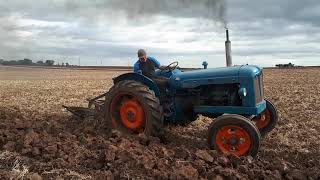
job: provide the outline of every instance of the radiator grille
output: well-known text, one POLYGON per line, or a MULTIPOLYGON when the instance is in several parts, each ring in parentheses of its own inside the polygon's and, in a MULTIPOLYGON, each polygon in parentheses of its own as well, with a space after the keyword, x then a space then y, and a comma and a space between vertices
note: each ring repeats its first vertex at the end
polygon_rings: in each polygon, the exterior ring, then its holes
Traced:
POLYGON ((260 74, 262 75, 256 77, 254 81, 255 97, 256 103, 260 103, 263 100, 264 96, 263 78, 263 74, 260 74))

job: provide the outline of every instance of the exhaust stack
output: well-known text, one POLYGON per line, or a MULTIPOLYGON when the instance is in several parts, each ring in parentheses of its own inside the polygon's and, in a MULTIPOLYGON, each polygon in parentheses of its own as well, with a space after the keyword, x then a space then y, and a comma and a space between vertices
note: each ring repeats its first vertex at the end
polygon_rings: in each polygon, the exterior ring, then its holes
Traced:
POLYGON ((230 30, 226 29, 226 38, 225 45, 226 57, 226 61, 227 67, 233 66, 232 65, 232 57, 231 53, 232 55, 231 46, 231 42, 229 38, 229 31, 230 30))

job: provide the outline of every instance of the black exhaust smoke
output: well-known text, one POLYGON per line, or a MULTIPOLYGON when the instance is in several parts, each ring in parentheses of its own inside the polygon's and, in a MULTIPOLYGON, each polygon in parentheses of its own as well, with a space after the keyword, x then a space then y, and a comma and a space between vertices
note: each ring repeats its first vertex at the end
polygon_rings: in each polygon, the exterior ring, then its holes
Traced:
POLYGON ((227 26, 226 14, 227 8, 226 0, 97 0, 93 1, 66 1, 65 5, 67 12, 71 12, 76 15, 83 14, 89 16, 91 20, 93 16, 94 17, 105 17, 110 18, 110 15, 115 16, 120 15, 125 15, 129 20, 149 18, 158 15, 163 15, 172 17, 191 18, 202 18, 216 22, 222 23, 222 25, 227 26))

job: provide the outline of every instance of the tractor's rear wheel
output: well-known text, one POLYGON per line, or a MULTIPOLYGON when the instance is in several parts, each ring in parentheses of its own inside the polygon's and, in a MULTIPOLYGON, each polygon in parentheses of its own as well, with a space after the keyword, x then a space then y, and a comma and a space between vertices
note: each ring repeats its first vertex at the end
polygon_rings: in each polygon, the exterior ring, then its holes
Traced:
POLYGON ((161 110, 160 103, 154 92, 146 86, 139 82, 129 80, 125 80, 120 82, 116 84, 111 88, 107 94, 105 103, 106 109, 105 118, 108 124, 121 131, 129 133, 138 134, 143 133, 148 136, 159 136, 162 126, 162 122, 163 114, 161 110))
POLYGON ((278 121, 278 114, 275 106, 267 99, 266 100, 266 110, 259 115, 252 119, 255 123, 259 130, 262 136, 264 136, 268 133, 272 131, 275 127, 278 121))
POLYGON ((255 125, 248 119, 242 116, 238 115, 223 115, 214 120, 209 128, 209 138, 208 136, 209 147, 216 150, 226 154, 233 154, 237 156, 245 156, 247 155, 256 156, 258 152, 260 145, 260 141, 261 137, 259 131, 255 125))

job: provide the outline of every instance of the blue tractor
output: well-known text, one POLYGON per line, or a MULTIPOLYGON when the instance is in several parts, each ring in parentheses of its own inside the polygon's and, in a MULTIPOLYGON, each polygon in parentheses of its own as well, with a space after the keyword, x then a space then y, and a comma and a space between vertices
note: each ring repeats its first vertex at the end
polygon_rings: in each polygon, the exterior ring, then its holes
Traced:
MULTIPOLYGON (((224 153, 230 153, 239 156, 249 155, 254 156, 258 153, 261 137, 265 135, 275 127, 278 119, 277 111, 274 105, 264 97, 263 72, 260 67, 248 65, 209 69, 202 69, 182 72, 178 67, 178 63, 174 62, 168 66, 156 72, 157 76, 162 76, 170 79, 170 85, 165 92, 160 92, 157 84, 147 77, 141 74, 135 73, 129 73, 121 75, 113 79, 114 83, 113 87, 105 94, 93 99, 89 100, 89 108, 93 107, 104 116, 104 120, 114 127, 122 131, 136 134, 143 133, 149 136, 160 136, 164 124, 187 124, 197 119, 198 115, 202 115, 214 119, 208 130, 208 139, 209 147, 224 153)), ((70 107, 65 107, 75 114, 81 115, 81 110, 70 107)))

